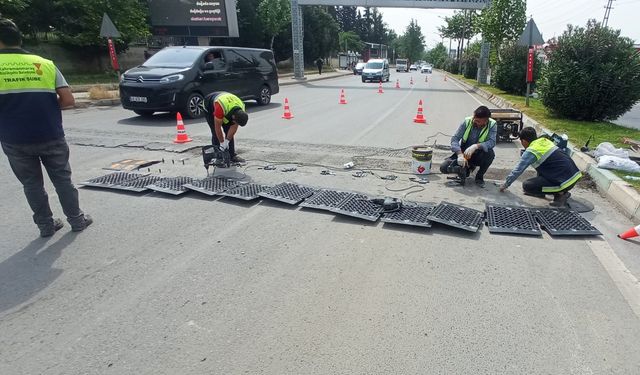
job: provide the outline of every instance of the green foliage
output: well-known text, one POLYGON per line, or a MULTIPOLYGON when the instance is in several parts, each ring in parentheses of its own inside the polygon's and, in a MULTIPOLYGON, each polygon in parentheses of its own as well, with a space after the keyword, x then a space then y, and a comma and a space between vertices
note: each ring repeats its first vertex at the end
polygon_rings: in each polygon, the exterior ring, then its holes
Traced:
POLYGON ((263 23, 265 32, 270 36, 270 49, 273 49, 273 45, 275 36, 284 30, 288 26, 290 26, 291 20, 291 15, 290 0, 261 0, 261 1, 258 7, 258 13, 263 23))
POLYGON ((411 61, 418 61, 424 52, 424 38, 421 29, 416 20, 412 19, 407 27, 405 32, 401 38, 399 54, 400 55, 407 58, 411 61))
POLYGON ((305 6, 303 9, 303 16, 305 21, 304 26, 304 58, 306 64, 311 64, 320 57, 323 58, 338 50, 338 38, 335 38, 339 31, 339 25, 333 16, 327 11, 327 7, 321 6, 305 6))
POLYGON ((482 34, 486 41, 490 42, 493 49, 497 52, 498 62, 501 58, 501 46, 506 42, 517 40, 524 29, 526 22, 526 0, 493 0, 490 7, 484 9, 481 14, 480 26, 482 34))
MULTIPOLYGON (((511 94, 522 95, 526 94, 526 77, 528 53, 528 47, 517 45, 513 43, 502 49, 502 58, 496 67, 495 72, 492 77, 492 81, 493 85, 511 94)), ((534 81, 537 81, 540 75, 542 63, 538 58, 534 63, 534 81)))
POLYGON ((621 31, 603 27, 594 20, 590 20, 585 28, 570 26, 558 40, 557 48, 551 53, 549 64, 545 69, 539 88, 542 94, 543 104, 556 114, 567 118, 593 121, 597 120, 614 119, 628 111, 640 98, 640 55, 633 48, 633 42, 628 38, 619 36, 621 31))
POLYGON ((430 62, 435 68, 440 69, 444 68, 447 60, 447 49, 443 43, 438 43, 433 49, 429 50, 426 54, 426 61, 430 62))
POLYGON ((336 19, 342 31, 347 32, 351 31, 357 33, 357 28, 358 16, 357 7, 353 6, 341 6, 336 8, 336 19))
POLYGON ((346 52, 349 51, 355 51, 359 52, 363 50, 365 46, 364 42, 360 38, 356 32, 351 31, 347 32, 341 32, 338 34, 339 40, 340 49, 346 52))
POLYGON ((476 79, 477 77, 478 62, 480 55, 482 43, 477 41, 470 44, 465 52, 463 56, 463 75, 467 78, 472 79, 476 79))

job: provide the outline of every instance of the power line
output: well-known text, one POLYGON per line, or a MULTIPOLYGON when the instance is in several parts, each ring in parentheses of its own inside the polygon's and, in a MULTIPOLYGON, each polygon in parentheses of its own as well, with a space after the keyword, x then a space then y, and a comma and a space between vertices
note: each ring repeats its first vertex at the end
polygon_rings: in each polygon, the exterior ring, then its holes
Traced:
POLYGON ((605 8, 605 13, 603 23, 603 27, 607 27, 611 9, 612 9, 612 2, 615 0, 608 0, 607 6, 605 8))

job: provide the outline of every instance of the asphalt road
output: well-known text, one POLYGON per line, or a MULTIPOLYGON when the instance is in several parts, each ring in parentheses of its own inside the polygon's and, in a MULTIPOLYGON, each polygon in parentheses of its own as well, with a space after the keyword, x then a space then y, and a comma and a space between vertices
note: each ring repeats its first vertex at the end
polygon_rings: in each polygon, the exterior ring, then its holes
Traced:
MULTIPOLYGON (((214 199, 193 193, 177 199, 158 193, 140 195, 81 188, 81 204, 95 219, 95 224, 77 236, 66 227, 49 240, 39 239, 17 181, 0 154, 0 177, 4 182, 0 205, 3 216, 0 247, 0 364, 1 374, 481 374, 563 374, 640 373, 640 322, 640 267, 637 244, 617 240, 615 234, 633 225, 584 183, 574 194, 595 204, 595 210, 584 215, 605 234, 595 238, 563 238, 492 235, 485 228, 475 235, 442 226, 426 229, 371 223, 267 201, 243 203, 226 198, 214 199)), ((502 195, 491 182, 485 187, 448 187, 443 175, 432 174, 421 190, 407 180, 408 158, 407 145, 433 143, 436 133, 450 134, 479 102, 437 73, 409 88, 409 75, 392 74, 401 77, 402 90, 385 84, 385 94, 377 94, 377 84, 362 84, 356 76, 286 87, 268 108, 250 107, 250 123, 237 134, 240 151, 249 160, 263 159, 278 163, 303 162, 294 173, 258 169, 265 162, 250 161, 248 168, 216 172, 266 184, 285 181, 399 197, 426 202, 448 201, 481 210, 486 202, 545 206, 545 201, 520 196, 518 183, 502 195), (338 166, 358 155, 371 155, 355 159, 363 169, 377 168, 377 175, 393 173, 399 178, 392 183, 371 175, 359 179, 336 168, 336 176, 320 175, 323 165, 338 166), (428 126, 412 123, 418 99, 424 99, 428 126), (283 98, 288 96, 295 119, 281 119, 283 98), (346 90, 348 105, 337 105, 340 87, 346 90)), ((146 121, 118 108, 93 108, 64 112, 76 182, 100 175, 111 162, 127 158, 164 159, 150 171, 165 175, 205 176, 196 150, 177 154, 163 149, 174 133, 174 120, 163 114, 146 121), (138 142, 139 147, 113 147, 124 142, 138 142)), ((499 159, 491 175, 498 181, 518 157, 516 145, 500 145, 499 159)), ((188 133, 200 144, 210 136, 203 121, 189 121, 188 133)), ((54 190, 47 184, 55 213, 61 214, 54 190)), ((446 144, 449 137, 437 136, 438 142, 446 144)))
POLYGON ((640 129, 640 103, 633 106, 631 110, 612 122, 616 123, 616 124, 636 129, 640 129))

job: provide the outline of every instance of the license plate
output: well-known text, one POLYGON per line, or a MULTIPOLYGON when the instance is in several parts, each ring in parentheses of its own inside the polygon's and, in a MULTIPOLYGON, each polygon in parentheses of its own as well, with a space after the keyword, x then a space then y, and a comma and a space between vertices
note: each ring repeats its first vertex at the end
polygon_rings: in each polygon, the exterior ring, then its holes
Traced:
POLYGON ((128 99, 132 102, 138 102, 147 103, 147 97, 133 96, 132 96, 128 99))

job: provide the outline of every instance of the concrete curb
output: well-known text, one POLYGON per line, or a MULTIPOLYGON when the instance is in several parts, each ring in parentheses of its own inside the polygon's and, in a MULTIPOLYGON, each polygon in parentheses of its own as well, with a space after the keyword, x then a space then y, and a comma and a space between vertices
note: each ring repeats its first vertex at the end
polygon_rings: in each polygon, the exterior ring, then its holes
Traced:
MULTIPOLYGON (((599 192, 611 202, 618 206, 624 214, 636 222, 640 222, 640 194, 637 190, 608 170, 598 168, 595 160, 589 156, 579 151, 574 151, 578 148, 569 143, 572 158, 580 170, 588 174, 595 183, 599 192)), ((486 91, 477 86, 473 86, 463 81, 457 79, 449 75, 448 77, 467 89, 481 96, 500 108, 515 108, 512 103, 500 97, 486 91)), ((524 126, 530 126, 549 134, 554 133, 526 115, 523 116, 524 126)))

